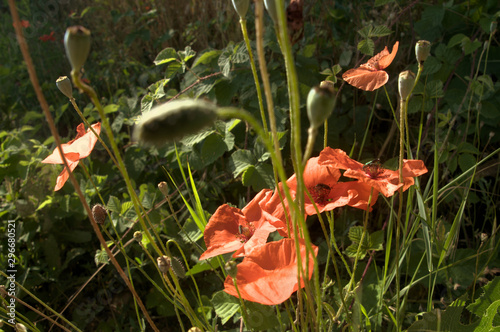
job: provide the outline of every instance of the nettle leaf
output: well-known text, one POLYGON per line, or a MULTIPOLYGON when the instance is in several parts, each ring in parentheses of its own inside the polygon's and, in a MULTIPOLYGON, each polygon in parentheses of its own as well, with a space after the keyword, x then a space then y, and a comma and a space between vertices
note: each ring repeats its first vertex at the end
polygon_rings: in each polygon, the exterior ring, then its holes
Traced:
POLYGON ((369 39, 366 39, 359 42, 357 47, 360 52, 366 55, 368 55, 372 56, 374 53, 374 44, 373 40, 369 39))
POLYGON ((96 266, 98 266, 102 264, 109 264, 109 259, 107 253, 103 250, 98 249, 95 254, 94 259, 96 266))
POLYGON ((198 143, 202 142, 205 138, 209 136, 216 131, 212 129, 209 130, 206 130, 190 136, 183 138, 181 141, 182 144, 191 147, 198 143))
POLYGON ((252 165, 245 170, 242 177, 242 181, 243 185, 247 186, 251 186, 255 191, 259 191, 263 189, 270 188, 274 188, 275 186, 273 170, 272 166, 268 164, 260 164, 256 166, 252 165))
POLYGON ((235 48, 232 56, 231 57, 231 61, 234 63, 245 63, 249 61, 249 57, 247 48, 245 43, 243 42, 242 42, 235 48))
POLYGON ((115 196, 110 195, 107 206, 107 209, 110 211, 119 213, 121 210, 121 204, 119 199, 115 196))
POLYGON ((378 25, 373 28, 370 34, 370 37, 381 37, 385 36, 390 35, 393 31, 386 26, 384 25, 378 25))
POLYGON ((239 299, 231 295, 230 295, 223 291, 219 291, 214 294, 211 300, 214 308, 217 315, 221 320, 222 326, 232 317, 239 311, 240 307, 239 299))
MULTIPOLYGON (((371 234, 366 233, 363 242, 359 251, 359 259, 363 259, 368 251, 373 250, 383 250, 384 235, 383 231, 377 231, 371 234)), ((358 251, 359 245, 361 241, 363 234, 363 226, 354 226, 349 229, 348 237, 353 243, 347 247, 345 251, 347 255, 351 257, 355 257, 358 251)))
POLYGON ((182 62, 186 62, 192 58, 196 55, 196 51, 192 50, 190 46, 186 46, 184 51, 178 51, 177 53, 182 62))
POLYGON ((177 57, 178 57, 177 53, 175 49, 170 47, 163 50, 159 53, 154 61, 155 65, 159 65, 172 62, 173 61, 178 61, 177 57))

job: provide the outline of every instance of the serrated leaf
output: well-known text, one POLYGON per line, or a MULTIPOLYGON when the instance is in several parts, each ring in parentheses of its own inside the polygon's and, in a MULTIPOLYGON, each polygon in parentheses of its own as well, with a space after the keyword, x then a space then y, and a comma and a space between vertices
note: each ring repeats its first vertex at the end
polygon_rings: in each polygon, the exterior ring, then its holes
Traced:
POLYGON ((133 207, 133 203, 131 201, 127 201, 122 204, 120 214, 123 215, 131 208, 133 207))
POLYGON ((120 200, 116 197, 111 195, 109 198, 107 205, 107 209, 112 212, 116 212, 119 213, 121 210, 121 205, 120 200))
POLYGON ((170 63, 165 73, 165 77, 167 78, 171 78, 172 77, 177 73, 182 71, 182 64, 177 62, 173 63, 170 63))
POLYGON ((206 166, 211 164, 220 157, 227 151, 227 147, 221 135, 217 133, 213 133, 204 140, 201 150, 201 155, 203 162, 206 166))
POLYGON ((97 252, 96 253, 94 257, 94 260, 96 264, 96 266, 98 266, 102 264, 109 264, 109 258, 106 252, 106 251, 99 249, 95 251, 97 252))
POLYGON ((482 295, 472 303, 467 306, 467 309, 472 313, 481 318, 485 313, 490 305, 494 302, 500 300, 500 277, 498 276, 491 281, 480 289, 482 289, 482 295))
MULTIPOLYGON (((366 26, 365 26, 361 29, 357 31, 362 37, 366 39, 370 38, 370 33, 373 27, 371 26, 373 25, 368 25, 366 26)), ((359 50, 359 45, 358 48, 359 50)))
POLYGON ((377 25, 379 26, 375 26, 370 33, 370 38, 377 37, 381 37, 385 36, 390 35, 393 31, 386 26, 382 25, 377 25))
POLYGON ((481 42, 477 40, 472 41, 468 38, 462 42, 462 48, 464 52, 465 55, 469 55, 482 46, 482 44, 481 42))
POLYGON ((368 55, 373 56, 374 50, 374 44, 373 40, 369 39, 366 39, 359 42, 357 47, 360 52, 366 55, 368 55))
POLYGON ((192 50, 190 46, 186 46, 184 51, 181 51, 177 52, 182 62, 186 62, 196 55, 196 51, 192 50))
POLYGON ((464 43, 463 42, 463 41, 468 39, 470 40, 467 36, 461 33, 460 33, 451 37, 449 41, 448 42, 447 47, 450 48, 456 45, 464 43))
POLYGON ((245 43, 242 42, 242 43, 237 46, 234 51, 234 53, 231 57, 231 61, 234 63, 245 63, 249 61, 249 55, 245 43))
POLYGON ((248 168, 252 166, 257 162, 254 156, 250 150, 238 150, 233 153, 230 157, 229 164, 230 169, 232 170, 233 176, 235 178, 237 177, 248 168))
POLYGON ((193 64, 192 68, 193 68, 200 64, 204 64, 204 65, 208 64, 216 58, 219 57, 222 52, 223 51, 217 50, 213 50, 206 52, 201 55, 197 58, 193 64))
POLYGON ((235 297, 230 295, 223 291, 220 291, 215 293, 211 300, 217 315, 221 320, 222 326, 239 311, 240 306, 239 299, 235 297))
POLYGON ((212 129, 208 130, 197 133, 197 134, 186 137, 181 140, 182 144, 183 144, 187 146, 193 146, 198 143, 202 142, 205 138, 209 136, 213 133, 216 132, 212 129))
POLYGON ((177 60, 177 53, 175 49, 173 48, 166 48, 159 53, 154 61, 155 65, 159 65, 171 62, 177 60))
POLYGON ((260 164, 256 166, 251 166, 247 168, 244 172, 242 176, 242 181, 243 185, 247 186, 251 186, 255 191, 259 191, 266 188, 274 188, 275 185, 274 180, 273 169, 271 165, 267 164, 260 164))

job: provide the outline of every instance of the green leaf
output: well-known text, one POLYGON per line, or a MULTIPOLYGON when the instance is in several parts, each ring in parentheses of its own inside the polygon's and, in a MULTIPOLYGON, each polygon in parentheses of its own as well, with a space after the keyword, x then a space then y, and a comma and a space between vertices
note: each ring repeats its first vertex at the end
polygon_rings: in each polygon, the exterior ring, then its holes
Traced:
POLYGON ((496 276, 493 280, 481 288, 482 292, 481 296, 472 303, 467 306, 467 309, 472 313, 479 317, 482 317, 493 303, 500 300, 500 277, 496 276))
POLYGON ((252 166, 257 162, 254 156, 251 151, 242 149, 234 152, 231 156, 229 162, 229 166, 233 173, 233 177, 237 177, 248 168, 252 166))
POLYGON ((214 133, 207 137, 204 142, 201 149, 201 157, 205 166, 212 164, 216 160, 224 154, 227 150, 227 146, 224 141, 220 134, 214 133))
POLYGON ((116 197, 111 195, 109 198, 107 206, 107 209, 112 212, 117 212, 118 214, 121 210, 121 205, 120 200, 116 197))
POLYGON ((374 44, 373 40, 369 39, 366 39, 359 42, 357 47, 360 52, 366 55, 368 55, 373 56, 374 52, 374 44))
POLYGON ((222 52, 223 51, 217 50, 213 50, 206 52, 201 55, 197 58, 193 64, 192 68, 196 67, 197 65, 202 64, 206 65, 208 64, 218 57, 219 57, 222 52))
POLYGON ((260 164, 256 166, 251 166, 247 168, 244 172, 242 177, 242 181, 243 185, 247 186, 251 186, 255 191, 259 191, 266 188, 273 188, 275 185, 274 180, 273 169, 271 165, 267 164, 260 164))
POLYGON ((472 167, 476 164, 476 160, 474 156, 468 153, 464 153, 459 155, 458 163, 461 170, 463 172, 467 171, 468 169, 472 167))
POLYGON ((173 61, 177 61, 177 53, 175 49, 170 47, 163 50, 159 53, 154 61, 155 65, 159 66, 160 65, 172 62, 173 61))
POLYGON ((463 40, 470 40, 467 36, 461 33, 459 33, 450 38, 450 39, 448 42, 447 47, 450 48, 459 44, 461 44, 465 41, 463 40))
POLYGON ((249 319, 247 323, 250 330, 263 331, 269 331, 279 326, 279 321, 276 315, 276 309, 272 306, 263 305, 258 303, 250 302, 246 302, 247 311, 249 319))
POLYGON ((465 55, 468 55, 472 53, 482 46, 482 43, 479 41, 478 40, 472 41, 468 38, 462 42, 462 48, 464 52, 465 55))
POLYGON ((203 131, 193 135, 186 137, 181 140, 182 144, 191 147, 198 143, 202 142, 205 138, 209 136, 216 131, 212 129, 209 130, 203 131))
POLYGON ((235 315, 239 311, 240 307, 239 299, 231 295, 230 295, 223 291, 219 291, 214 294, 211 300, 217 315, 221 320, 222 325, 229 321, 229 319, 235 315))
POLYGON ((384 25, 377 25, 379 26, 375 26, 370 33, 370 38, 377 37, 381 37, 385 36, 390 35, 393 31, 386 26, 384 25))
POLYGON ((110 104, 104 107, 104 113, 107 114, 113 113, 117 111, 118 111, 119 107, 119 105, 114 104, 110 104))
POLYGON ((376 0, 374 5, 375 7, 382 6, 389 3, 394 2, 396 1, 394 0, 376 0))
POLYGON ((196 51, 192 50, 190 46, 186 46, 184 51, 180 51, 176 53, 178 54, 182 62, 184 63, 186 62, 196 55, 196 51))

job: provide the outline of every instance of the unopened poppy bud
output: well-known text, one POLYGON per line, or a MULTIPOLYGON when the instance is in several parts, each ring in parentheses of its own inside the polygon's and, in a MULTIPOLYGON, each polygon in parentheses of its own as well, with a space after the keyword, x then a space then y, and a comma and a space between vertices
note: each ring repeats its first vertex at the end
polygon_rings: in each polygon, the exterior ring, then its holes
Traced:
POLYGON ((104 224, 107 214, 107 212, 105 208, 100 204, 95 204, 92 209, 92 213, 93 217, 97 224, 104 224))
POLYGON ((178 100, 159 105, 143 115, 135 127, 133 136, 135 140, 147 145, 151 145, 160 146, 167 142, 177 140, 187 135, 196 133, 203 128, 212 124, 216 118, 216 105, 202 100, 184 99, 186 100, 178 100))
POLYGON ((317 128, 321 126, 330 115, 335 107, 336 101, 336 96, 335 91, 333 86, 333 82, 329 81, 323 81, 320 85, 312 88, 309 93, 307 99, 307 113, 310 123, 310 127, 317 128))
POLYGON ((72 91, 72 85, 70 79, 66 76, 60 76, 56 81, 56 85, 61 92, 67 97, 70 99, 73 98, 72 91))
POLYGON ((431 45, 432 44, 428 41, 424 40, 419 40, 416 44, 415 48, 416 56, 418 64, 422 65, 428 57, 430 53, 431 45))
POLYGON ((226 263, 224 268, 228 275, 232 277, 232 278, 236 278, 237 272, 237 265, 235 261, 233 260, 231 260, 226 263))
POLYGON ((273 21, 276 25, 278 22, 278 14, 276 0, 264 0, 264 3, 265 7, 273 21))
POLYGON ((143 236, 142 232, 138 231, 136 231, 135 233, 134 231, 133 237, 135 241, 140 242, 142 241, 143 236))
POLYGON ((495 34, 497 27, 497 21, 495 20, 496 21, 492 21, 490 25, 490 32, 491 34, 495 34))
POLYGON ((25 325, 21 323, 15 323, 15 331, 18 332, 27 332, 27 329, 25 325))
POLYGON ((90 50, 91 38, 91 31, 81 26, 73 26, 68 28, 67 29, 64 38, 64 43, 66 51, 67 56, 74 71, 80 71, 84 64, 88 56, 90 50))
POLYGON ((164 274, 166 274, 169 270, 171 266, 170 262, 171 262, 170 258, 168 256, 164 255, 162 256, 157 258, 157 264, 160 271, 161 272, 164 274))
POLYGON ((162 194, 166 197, 168 197, 168 186, 166 182, 164 181, 163 181, 158 184, 158 187, 162 194))
POLYGON ((408 70, 400 73, 399 76, 398 84, 400 97, 402 100, 406 100, 409 96, 413 88, 415 81, 415 74, 408 70))
POLYGON ((184 266, 180 260, 180 259, 176 257, 172 257, 170 261, 172 271, 173 271, 178 278, 184 278, 185 276, 185 270, 184 266))
POLYGON ((232 0, 232 3, 236 11, 240 17, 240 18, 244 19, 248 10, 249 4, 249 0, 232 0))
POLYGON ((204 331, 197 327, 193 327, 189 329, 188 332, 202 332, 204 331))

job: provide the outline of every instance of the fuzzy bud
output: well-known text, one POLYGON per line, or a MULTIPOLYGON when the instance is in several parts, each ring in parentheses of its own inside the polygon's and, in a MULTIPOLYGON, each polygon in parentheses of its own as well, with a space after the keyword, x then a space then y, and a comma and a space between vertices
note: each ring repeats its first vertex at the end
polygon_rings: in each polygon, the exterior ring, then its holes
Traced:
POLYGON ((66 51, 67 56, 69 60, 73 70, 78 72, 83 66, 88 56, 90 50, 91 38, 91 31, 81 26, 73 26, 68 28, 67 29, 64 38, 64 43, 66 51))
POLYGON ((224 269, 228 274, 230 276, 233 278, 236 278, 237 272, 237 263, 233 260, 226 262, 224 269))
POLYGON ((325 122, 332 112, 335 106, 336 102, 336 94, 334 89, 333 82, 329 81, 323 81, 320 85, 312 88, 309 93, 307 99, 307 113, 310 123, 310 128, 318 128, 325 122))
POLYGON ((172 257, 170 261, 172 271, 173 271, 178 278, 184 278, 185 276, 185 270, 184 266, 180 260, 180 259, 176 257, 172 257))
POLYGON ((143 235, 141 231, 136 231, 135 233, 134 231, 133 237, 135 241, 140 242, 142 241, 143 235))
POLYGON ((92 209, 92 213, 93 217, 97 224, 104 224, 107 214, 107 212, 105 208, 100 204, 95 204, 92 209))
POLYGON ((204 332, 199 328, 197 327, 193 327, 189 329, 188 332, 204 332))
POLYGON ((429 41, 423 40, 421 40, 416 43, 415 49, 417 61, 419 65, 423 65, 423 64, 430 54, 431 44, 429 41))
POLYGON ((242 20, 243 19, 244 19, 247 13, 249 5, 249 0, 232 0, 232 3, 236 11, 242 20))
POLYGON ((157 264, 160 271, 161 272, 164 274, 166 274, 169 270, 171 266, 171 260, 168 256, 164 255, 165 256, 158 257, 157 260, 157 264))
POLYGON ((409 96, 413 88, 415 81, 415 74, 408 70, 400 73, 399 76, 398 84, 400 97, 402 100, 406 100, 409 96))
POLYGON ((168 186, 166 182, 164 181, 163 181, 158 184, 158 187, 162 194, 166 197, 168 197, 168 186))
POLYGON ((216 117, 216 105, 202 100, 185 99, 183 100, 177 100, 157 106, 150 111, 144 114, 135 126, 133 136, 134 140, 139 141, 146 145, 162 146, 164 143, 174 141, 180 139, 185 136, 196 133, 205 127, 212 125, 216 117))
POLYGON ((14 327, 16 332, 27 332, 27 329, 25 325, 21 323, 18 323, 16 322, 14 327))
POLYGON ((56 85, 61 92, 67 97, 70 99, 73 98, 72 89, 72 85, 70 79, 66 76, 60 76, 56 81, 56 85))

